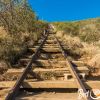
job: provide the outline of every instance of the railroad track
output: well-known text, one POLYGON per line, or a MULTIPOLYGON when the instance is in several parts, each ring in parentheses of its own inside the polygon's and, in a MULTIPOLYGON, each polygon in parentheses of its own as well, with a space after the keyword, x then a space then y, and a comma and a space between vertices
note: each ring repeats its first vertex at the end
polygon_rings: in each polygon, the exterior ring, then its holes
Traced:
MULTIPOLYGON (((21 100, 19 99, 18 99, 18 95, 22 93, 21 89, 22 90, 29 91, 33 89, 39 89, 39 91, 43 89, 82 89, 84 94, 85 93, 87 92, 87 89, 94 88, 95 88, 95 84, 99 89, 100 87, 99 85, 100 83, 99 81, 86 81, 86 78, 89 74, 89 70, 82 61, 78 61, 70 60, 69 61, 67 53, 65 53, 67 47, 64 45, 63 44, 60 39, 57 38, 54 33, 48 33, 40 40, 38 42, 36 46, 29 48, 27 55, 24 55, 22 59, 21 58, 17 66, 21 66, 20 69, 14 68, 16 69, 10 69, 6 72, 5 76, 10 76, 11 78, 14 77, 13 80, 4 81, 0 82, 0 88, 10 88, 12 89, 8 92, 6 98, 5 96, 5 100, 21 100), (17 78, 17 82, 16 80, 17 78)), ((89 96, 87 97, 82 97, 82 100, 92 100, 89 96)), ((67 97, 66 100, 68 100, 67 97)), ((33 98, 32 100, 34 100, 33 98)), ((26 93, 27 95, 27 92, 26 93)))

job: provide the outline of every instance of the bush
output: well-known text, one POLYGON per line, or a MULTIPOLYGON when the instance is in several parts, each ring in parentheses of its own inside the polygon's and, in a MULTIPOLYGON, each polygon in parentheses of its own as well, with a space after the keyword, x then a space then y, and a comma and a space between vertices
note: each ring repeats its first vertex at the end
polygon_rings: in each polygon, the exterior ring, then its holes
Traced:
MULTIPOLYGON (((28 47, 31 46, 33 46, 34 42, 38 40, 40 38, 41 34, 42 32, 43 34, 44 29, 46 29, 48 24, 47 23, 36 19, 36 15, 34 11, 32 11, 32 10, 28 3, 27 2, 27 0, 23 0, 26 1, 26 2, 22 2, 25 4, 23 5, 12 6, 11 4, 11 0, 2 0, 2 1, 7 7, 8 3, 10 5, 8 9, 9 10, 3 11, 5 12, 0 12, 0 26, 2 26, 0 30, 0 60, 4 60, 10 63, 10 64, 14 64, 19 58, 24 53, 26 52, 28 47)), ((13 0, 16 1, 17 3, 17 0, 13 0)))
POLYGON ((63 31, 67 34, 72 36, 76 36, 80 38, 82 41, 90 43, 94 43, 98 41, 100 38, 100 31, 99 33, 100 29, 100 22, 99 24, 100 18, 96 18, 98 19, 91 19, 82 21, 72 22, 56 22, 52 24, 58 29, 56 30, 60 31, 58 30, 63 31))

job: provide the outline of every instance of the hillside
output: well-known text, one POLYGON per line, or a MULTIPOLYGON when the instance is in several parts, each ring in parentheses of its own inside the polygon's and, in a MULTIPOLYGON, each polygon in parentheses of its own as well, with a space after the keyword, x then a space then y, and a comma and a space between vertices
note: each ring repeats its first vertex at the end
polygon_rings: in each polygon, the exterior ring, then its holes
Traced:
POLYGON ((100 56, 100 18, 94 18, 96 19, 91 19, 79 21, 73 22, 54 22, 53 24, 55 27, 57 34, 55 34, 59 37, 62 37, 62 40, 66 42, 65 43, 69 48, 69 50, 70 54, 74 56, 77 55, 81 57, 81 60, 85 61, 90 67, 91 65, 93 69, 95 67, 100 68, 100 62, 99 64, 100 56))
MULTIPOLYGON (((33 45, 40 37, 44 30, 47 26, 47 22, 42 21, 37 19, 35 12, 33 11, 31 7, 28 3, 29 2, 20 1, 25 4, 23 5, 19 3, 12 6, 12 2, 11 4, 10 0, 3 0, 2 3, 7 6, 8 4, 9 6, 5 11, 1 11, 0 14, 0 69, 3 65, 3 68, 5 63, 5 66, 10 67, 26 52, 28 47, 33 45)), ((11 1, 14 2, 16 1, 11 1)))
POLYGON ((99 40, 100 36, 100 32, 99 34, 100 28, 100 18, 94 18, 96 19, 91 19, 79 21, 73 22, 55 22, 53 23, 56 27, 57 30, 62 31, 63 31, 67 34, 73 36, 78 36, 82 41, 90 43, 92 42, 93 43, 99 40))

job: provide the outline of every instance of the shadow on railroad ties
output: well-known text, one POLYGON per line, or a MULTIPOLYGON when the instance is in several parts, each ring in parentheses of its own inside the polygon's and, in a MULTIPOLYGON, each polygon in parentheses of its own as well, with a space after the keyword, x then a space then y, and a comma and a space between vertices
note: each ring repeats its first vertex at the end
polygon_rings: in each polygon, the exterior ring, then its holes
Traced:
MULTIPOLYGON (((53 94, 58 93, 75 93, 79 90, 77 88, 71 89, 69 89, 65 88, 67 89, 63 88, 50 88, 46 89, 46 88, 32 89, 33 88, 29 89, 23 88, 25 89, 20 89, 20 91, 25 93, 29 95, 25 95, 28 96, 34 96, 44 93, 55 93, 53 94)), ((23 95, 18 95, 21 96, 23 95)))

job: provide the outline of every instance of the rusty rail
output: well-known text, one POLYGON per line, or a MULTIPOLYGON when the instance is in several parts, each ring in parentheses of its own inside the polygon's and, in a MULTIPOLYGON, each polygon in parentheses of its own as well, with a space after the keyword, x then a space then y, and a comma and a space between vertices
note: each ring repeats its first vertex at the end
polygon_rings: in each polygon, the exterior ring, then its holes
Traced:
POLYGON ((10 91, 6 97, 6 99, 4 100, 15 100, 15 98, 20 88, 21 87, 24 80, 31 69, 32 68, 32 64, 37 58, 38 54, 40 51, 40 50, 43 46, 48 36, 48 34, 46 34, 42 42, 39 47, 38 47, 36 51, 32 56, 31 61, 30 61, 25 69, 22 74, 19 78, 14 86, 10 91))
MULTIPOLYGON (((79 89, 82 89, 84 93, 87 93, 87 91, 82 81, 79 77, 79 76, 74 68, 70 62, 67 57, 67 55, 64 50, 60 42, 56 36, 55 37, 58 43, 60 48, 63 55, 66 60, 66 63, 73 77, 77 84, 79 89)), ((82 98, 85 100, 92 100, 89 96, 87 97, 82 98)))

